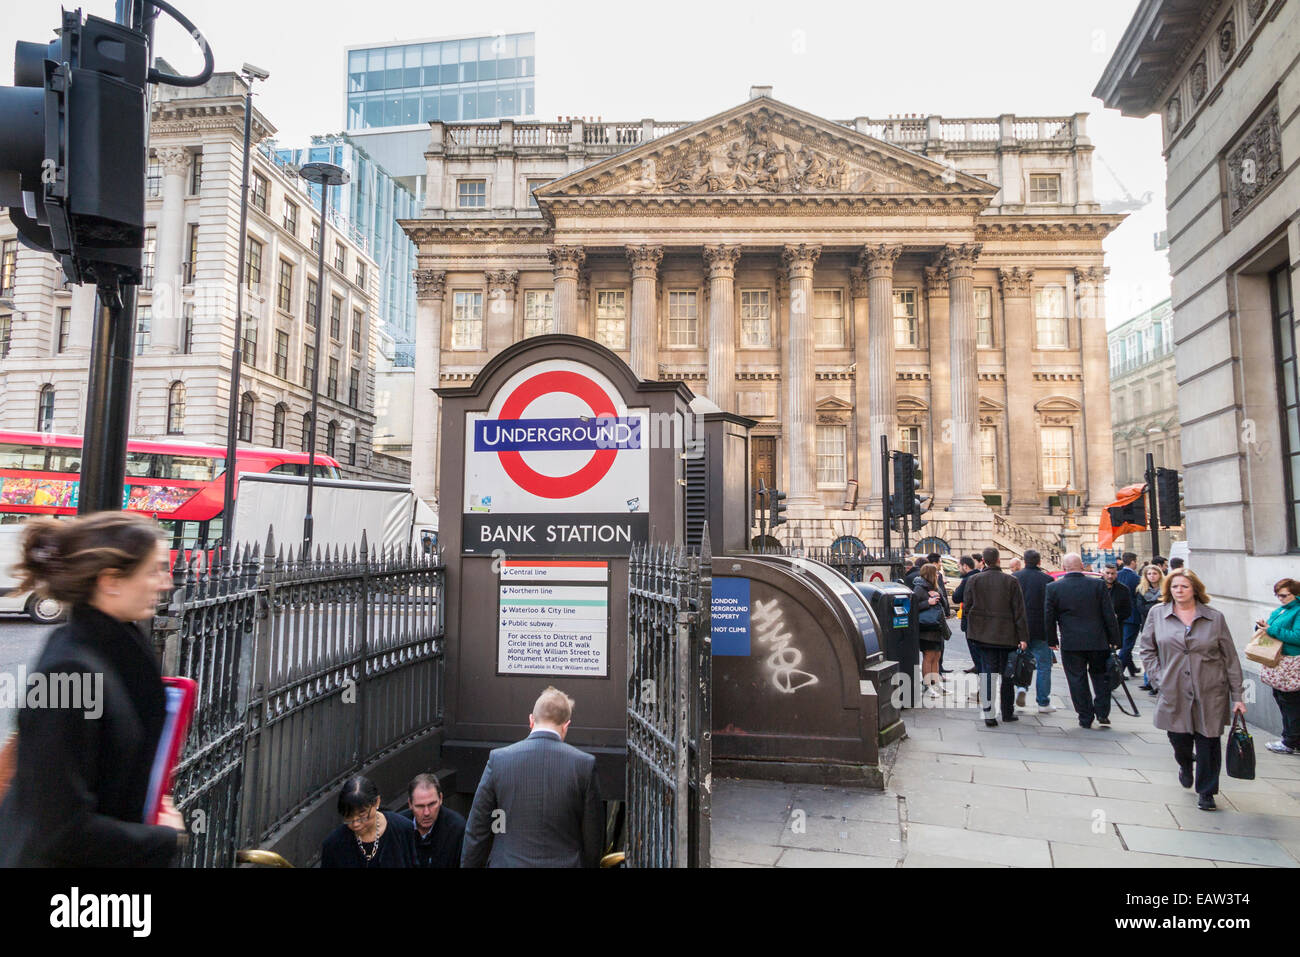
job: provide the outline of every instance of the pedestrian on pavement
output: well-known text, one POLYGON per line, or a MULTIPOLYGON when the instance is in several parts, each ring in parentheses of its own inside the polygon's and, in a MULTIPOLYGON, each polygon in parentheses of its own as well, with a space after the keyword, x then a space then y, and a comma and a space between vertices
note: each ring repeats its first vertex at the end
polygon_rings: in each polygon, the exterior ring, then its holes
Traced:
POLYGON ((1163 556, 1158 555, 1153 557, 1152 563, 1160 567, 1162 574, 1167 576, 1169 572, 1169 566, 1168 559, 1163 556))
POLYGON ((1025 564, 1022 558, 1018 557, 1013 557, 1010 562, 1008 572, 1013 575, 1024 569, 1025 564))
MULTIPOLYGON (((1135 607, 1132 618, 1136 622, 1139 632, 1153 608, 1162 602, 1162 586, 1164 577, 1158 565, 1148 564, 1142 569, 1140 583, 1135 594, 1135 607)), ((1150 681, 1150 676, 1143 671, 1143 683, 1139 688, 1154 696, 1158 693, 1150 681)))
POLYGON ((435 774, 421 772, 408 784, 408 808, 398 813, 413 823, 416 833, 417 867, 433 869, 459 868, 466 822, 464 816, 443 804, 443 794, 440 782, 435 774))
POLYGON ((1168 733, 1179 768, 1179 781, 1185 789, 1195 786, 1200 810, 1214 810, 1222 757, 1222 734, 1233 713, 1245 714, 1241 667, 1236 648, 1222 612, 1210 607, 1205 587, 1195 573, 1185 567, 1166 576, 1161 590, 1164 604, 1150 613, 1139 637, 1138 648, 1145 669, 1159 691, 1153 725, 1168 733))
MULTIPOLYGON (((1053 578, 1041 569, 1041 554, 1036 550, 1030 549, 1025 552, 1024 559, 1026 567, 1013 575, 1021 587, 1025 603, 1027 624, 1030 638, 1029 649, 1034 656, 1036 665, 1036 701, 1040 715, 1058 710, 1051 703, 1051 671, 1053 660, 1052 648, 1056 643, 1056 634, 1047 635, 1044 625, 1044 616, 1047 585, 1052 584, 1053 578)), ((1017 706, 1025 706, 1026 689, 1017 689, 1017 706)))
MULTIPOLYGON (((950 617, 952 613, 951 606, 948 600, 948 594, 945 577, 943 573, 942 558, 938 552, 931 552, 926 557, 926 563, 935 565, 938 571, 938 590, 944 596, 946 612, 950 617)), ((946 640, 940 650, 938 673, 943 674, 951 673, 951 669, 944 668, 943 659, 947 644, 946 640)), ((948 633, 949 637, 952 631, 949 627, 948 633)))
POLYGON ((1285 577, 1275 584, 1274 592, 1281 605, 1270 613, 1268 620, 1257 620, 1256 628, 1266 628, 1269 635, 1283 644, 1283 657, 1276 668, 1261 668, 1261 679, 1273 689, 1273 694, 1282 716, 1282 738, 1266 745, 1267 749, 1275 753, 1292 755, 1300 754, 1300 601, 1295 600, 1300 593, 1300 582, 1285 577))
POLYGON ((1091 728, 1095 719, 1103 728, 1110 725, 1111 690, 1105 664, 1110 652, 1119 649, 1122 638, 1107 582, 1084 575, 1081 555, 1069 552, 1062 560, 1063 576, 1047 587, 1043 627, 1050 636, 1059 633, 1062 664, 1080 727, 1091 728))
POLYGON ((919 642, 922 655, 922 673, 926 698, 937 699, 952 692, 943 685, 938 669, 942 650, 949 632, 946 620, 948 616, 948 600, 939 583, 939 569, 937 565, 927 563, 921 567, 913 587, 912 604, 918 618, 924 609, 939 606, 942 616, 933 628, 927 628, 923 622, 919 630, 919 642))
POLYGON ((1118 581, 1118 567, 1116 563, 1110 562, 1105 564, 1101 572, 1102 579, 1106 586, 1107 592, 1110 597, 1117 621, 1121 627, 1121 652, 1122 650, 1122 624, 1133 616, 1133 592, 1127 587, 1118 581))
MULTIPOLYGON (((963 635, 966 635, 968 622, 964 604, 965 586, 970 577, 978 573, 979 569, 975 556, 963 556, 959 561, 962 571, 962 579, 958 584, 952 596, 952 602, 961 608, 960 625, 963 635)), ((964 671, 968 674, 977 674, 980 670, 978 650, 968 639, 967 643, 972 659, 972 666, 964 671)), ((982 564, 982 556, 978 563, 982 564)))
POLYGON ((491 751, 471 806, 462 856, 462 867, 597 867, 602 853, 604 829, 594 756, 564 743, 571 720, 574 699, 550 686, 538 698, 529 717, 531 733, 525 740, 491 751))
POLYGON ((926 559, 921 556, 917 556, 914 560, 913 564, 904 575, 903 582, 909 587, 913 586, 922 566, 926 563, 926 559))
POLYGON ((1118 582, 1127 588, 1130 600, 1131 610, 1128 616, 1119 618, 1121 626, 1123 639, 1120 655, 1121 660, 1130 675, 1136 676, 1138 672, 1132 656, 1132 651, 1142 624, 1137 618, 1138 608, 1137 593, 1142 578, 1136 569, 1138 558, 1136 553, 1129 551, 1121 555, 1117 578, 1118 582))
POLYGON ((105 512, 74 519, 30 521, 23 533, 16 588, 58 600, 70 609, 68 622, 51 633, 29 678, 29 686, 38 681, 48 688, 92 689, 69 700, 48 698, 45 707, 26 707, 18 712, 16 766, 0 814, 0 867, 166 867, 189 836, 169 796, 163 797, 157 825, 143 822, 150 799, 151 772, 167 715, 161 670, 150 642, 134 623, 152 617, 171 584, 168 549, 157 524, 137 513, 105 512))
POLYGON ((997 676, 1002 719, 1008 722, 1019 720, 1014 711, 1014 690, 1011 682, 1003 678, 1010 652, 1018 646, 1022 651, 1028 649, 1029 637, 1024 597, 1018 582, 1000 568, 1000 554, 998 549, 990 546, 983 550, 984 571, 963 580, 968 642, 978 646, 980 666, 980 699, 986 726, 992 727, 998 724, 993 709, 993 681, 997 676))
POLYGON ((1185 560, 1180 557, 1175 557, 1168 560, 1168 567, 1170 571, 1180 569, 1185 567, 1185 560))
POLYGON ((396 813, 380 810, 380 793, 376 783, 363 775, 354 775, 346 780, 338 796, 336 807, 343 821, 323 840, 320 867, 325 868, 413 868, 419 866, 416 848, 415 828, 411 821, 396 813))

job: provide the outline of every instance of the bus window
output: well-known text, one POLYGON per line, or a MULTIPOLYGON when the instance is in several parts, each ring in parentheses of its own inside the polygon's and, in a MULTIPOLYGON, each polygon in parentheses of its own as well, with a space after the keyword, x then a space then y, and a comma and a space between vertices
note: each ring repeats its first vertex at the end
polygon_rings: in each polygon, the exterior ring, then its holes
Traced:
POLYGON ((48 447, 36 445, 13 444, 0 444, 0 468, 22 470, 45 471, 48 447))
POLYGON ((214 460, 198 456, 174 455, 159 455, 151 477, 189 481, 210 481, 215 478, 214 460))
POLYGON ((144 478, 150 477, 153 466, 153 454, 128 450, 126 461, 125 473, 127 477, 144 478))
POLYGON ((82 454, 81 447, 53 447, 49 449, 50 453, 47 466, 48 471, 68 473, 79 473, 82 454))
MULTIPOLYGON (((303 463, 285 463, 269 469, 271 474, 284 474, 300 476, 307 476, 307 465, 303 463)), ((334 479, 339 478, 338 470, 332 466, 317 464, 315 468, 315 477, 320 478, 334 479)))

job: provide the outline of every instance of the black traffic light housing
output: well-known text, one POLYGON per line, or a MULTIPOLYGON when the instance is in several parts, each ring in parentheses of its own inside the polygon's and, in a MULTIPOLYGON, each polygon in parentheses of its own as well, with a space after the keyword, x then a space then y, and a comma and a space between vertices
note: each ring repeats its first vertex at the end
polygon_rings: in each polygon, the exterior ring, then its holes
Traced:
POLYGON ((149 74, 149 45, 144 33, 98 17, 82 18, 80 10, 64 13, 58 39, 46 44, 18 42, 15 52, 15 86, 0 88, 0 204, 6 207, 24 245, 57 256, 70 283, 92 281, 110 286, 140 283, 144 227, 146 147, 146 86, 149 74))
POLYGON ((770 528, 774 529, 778 526, 788 522, 785 513, 788 507, 785 502, 786 494, 778 489, 771 489, 768 493, 771 506, 771 515, 770 528))
POLYGON ((911 524, 913 530, 918 530, 929 523, 921 516, 930 506, 931 497, 920 495, 919 490, 921 483, 921 479, 917 476, 914 480, 912 519, 911 524))
POLYGON ((911 516, 914 512, 915 492, 919 482, 916 472, 915 457, 909 452, 895 452, 893 462, 893 495, 891 499, 891 516, 911 516))
POLYGON ((1166 528, 1182 526, 1182 516, 1180 486, 1180 475, 1178 471, 1161 467, 1156 470, 1157 507, 1160 526, 1166 528))

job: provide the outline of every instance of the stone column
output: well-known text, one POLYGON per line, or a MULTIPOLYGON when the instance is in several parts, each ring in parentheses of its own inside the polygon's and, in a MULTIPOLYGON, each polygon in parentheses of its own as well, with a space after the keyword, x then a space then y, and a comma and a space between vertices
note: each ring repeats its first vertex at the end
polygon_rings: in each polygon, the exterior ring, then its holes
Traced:
POLYGON ((438 484, 438 461, 440 450, 440 402, 434 391, 439 386, 442 342, 442 311, 445 293, 446 272, 440 270, 418 269, 414 273, 417 289, 417 307, 412 422, 411 479, 414 491, 431 507, 436 500, 438 484))
POLYGON ((485 347, 490 358, 511 344, 515 337, 515 311, 519 273, 515 270, 488 270, 484 274, 488 290, 488 306, 485 327, 485 347))
POLYGON ((874 507, 879 506, 883 497, 884 477, 880 475, 879 456, 881 436, 886 436, 892 449, 897 443, 895 345, 892 287, 894 265, 902 251, 902 246, 881 244, 866 247, 860 256, 867 287, 869 326, 866 345, 859 343, 859 357, 864 347, 868 352, 866 364, 859 360, 858 371, 859 383, 863 381, 863 369, 867 370, 865 390, 868 394, 869 443, 873 468, 869 504, 874 507))
POLYGON ((629 334, 630 366, 640 379, 657 380, 658 376, 657 280, 657 273, 663 254, 662 246, 637 245, 628 247, 627 254, 631 266, 632 282, 629 334))
POLYGON ((1082 468, 1076 466, 1075 474, 1081 478, 1085 476, 1081 503, 1084 508, 1101 509, 1114 500, 1113 446, 1109 425, 1111 421, 1108 343, 1106 329, 1104 283, 1108 268, 1098 266, 1075 269, 1077 312, 1079 318, 1081 359, 1083 372, 1083 391, 1079 401, 1087 411, 1083 418, 1085 461, 1082 468))
POLYGON ((816 490, 815 461, 815 359, 812 317, 814 268, 821 251, 820 244, 785 245, 782 256, 789 278, 789 309, 782 375, 785 384, 786 406, 783 423, 788 435, 787 441, 790 482, 788 501, 790 506, 814 507, 821 503, 816 490))
POLYGON ((191 156, 183 147, 158 147, 155 151, 163 170, 162 205, 156 236, 152 302, 153 318, 150 351, 156 353, 175 353, 179 350, 180 338, 183 245, 185 240, 185 209, 186 180, 191 156))
POLYGON ((577 334, 583 337, 595 339, 590 304, 591 293, 590 276, 585 272, 580 272, 577 284, 577 334))
POLYGON ((931 460, 922 477, 923 486, 933 489, 933 508, 949 508, 953 497, 953 472, 951 430, 952 399, 950 385, 949 287, 945 269, 937 265, 924 267, 925 315, 928 328, 930 425, 928 437, 931 460))
POLYGON ((585 258, 585 250, 579 246, 551 246, 548 250, 548 256, 554 267, 554 300, 555 332, 565 334, 578 334, 577 286, 580 271, 585 258))
POLYGON ((742 253, 739 245, 705 245, 703 254, 708 274, 708 314, 709 320, 708 382, 707 391, 708 397, 725 412, 735 412, 736 340, 734 286, 734 268, 742 253))
POLYGON ((1013 521, 1035 516, 1043 511, 1039 483, 1041 451, 1037 446, 1035 422, 1032 349, 1034 334, 1031 297, 1033 273, 1032 268, 1012 267, 999 270, 1004 322, 1004 345, 1008 403, 1007 416, 1010 457, 1009 467, 1010 487, 1009 503, 1013 521))
POLYGON ((979 397, 977 354, 977 322, 974 305, 973 270, 981 248, 980 244, 949 245, 941 255, 941 264, 946 269, 949 286, 949 319, 951 364, 953 487, 953 509, 985 509, 980 480, 978 403, 979 397))

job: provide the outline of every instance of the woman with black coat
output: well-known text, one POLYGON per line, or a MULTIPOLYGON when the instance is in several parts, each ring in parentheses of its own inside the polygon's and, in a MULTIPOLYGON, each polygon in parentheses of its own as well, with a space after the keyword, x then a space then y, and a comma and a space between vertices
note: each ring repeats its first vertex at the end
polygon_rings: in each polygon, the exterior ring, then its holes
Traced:
POLYGON ((944 686, 939 672, 942 649, 950 631, 946 620, 950 613, 946 593, 939 581, 939 566, 925 563, 919 570, 913 585, 912 604, 913 612, 918 621, 920 649, 922 653, 922 677, 926 687, 925 696, 929 699, 936 699, 951 692, 944 686), (928 609, 932 609, 925 619, 920 616, 928 609))
POLYGON ((416 831, 413 822, 402 815, 380 810, 380 791, 373 781, 362 775, 354 775, 345 782, 338 797, 337 809, 343 822, 326 837, 322 845, 321 868, 413 868, 418 866, 416 831))
POLYGON ((151 771, 165 719, 165 701, 160 669, 149 642, 133 622, 152 616, 163 593, 171 587, 167 548, 157 525, 142 516, 114 511, 71 520, 42 519, 30 522, 23 536, 19 591, 32 590, 65 603, 71 609, 68 623, 52 632, 28 681, 42 676, 50 697, 36 708, 29 692, 18 717, 16 769, 0 810, 0 867, 167 867, 185 835, 182 818, 165 796, 157 824, 144 823, 151 771), (57 686, 69 693, 54 695, 57 686), (69 690, 79 684, 80 696, 69 690))

